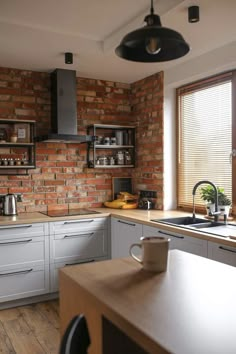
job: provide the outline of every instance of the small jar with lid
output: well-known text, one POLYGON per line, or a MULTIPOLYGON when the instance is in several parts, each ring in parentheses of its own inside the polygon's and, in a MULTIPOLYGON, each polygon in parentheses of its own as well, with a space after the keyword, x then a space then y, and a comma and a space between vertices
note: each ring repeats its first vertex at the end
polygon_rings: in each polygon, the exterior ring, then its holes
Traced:
POLYGON ((131 153, 130 155, 129 151, 125 151, 125 156, 124 157, 126 166, 127 165, 131 165, 131 153))
POLYGON ((13 158, 10 158, 8 161, 9 166, 14 166, 14 162, 13 158))
POLYGON ((99 164, 102 165, 108 165, 108 158, 104 155, 102 156, 100 156, 99 159, 99 164))
POLYGON ((15 163, 17 166, 21 165, 21 160, 18 158, 15 159, 15 163))
POLYGON ((118 151, 116 155, 117 165, 124 165, 124 155, 123 151, 118 151))
POLYGON ((3 158, 2 161, 2 165, 7 166, 8 164, 8 159, 7 158, 3 158))

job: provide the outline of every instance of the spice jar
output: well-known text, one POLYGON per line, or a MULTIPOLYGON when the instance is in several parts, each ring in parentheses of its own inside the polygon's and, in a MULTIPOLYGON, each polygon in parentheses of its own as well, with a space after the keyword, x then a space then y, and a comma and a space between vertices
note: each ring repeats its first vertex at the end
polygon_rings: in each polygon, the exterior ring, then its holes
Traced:
POLYGON ((105 156, 100 156, 99 159, 99 164, 102 165, 108 165, 108 158, 105 156))
POLYGON ((131 163, 131 156, 129 152, 130 151, 125 151, 125 163, 126 165, 130 165, 131 163))

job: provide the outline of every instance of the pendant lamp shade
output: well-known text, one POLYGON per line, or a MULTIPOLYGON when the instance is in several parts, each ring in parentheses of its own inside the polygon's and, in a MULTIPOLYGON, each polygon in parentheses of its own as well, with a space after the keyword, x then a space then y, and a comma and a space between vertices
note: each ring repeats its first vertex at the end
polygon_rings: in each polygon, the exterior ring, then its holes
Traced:
POLYGON ((122 40, 120 44, 115 51, 118 56, 127 60, 139 62, 161 62, 168 61, 179 58, 187 54, 190 49, 189 45, 187 44, 181 34, 171 29, 162 26, 161 24, 160 17, 154 13, 153 6, 153 1, 151 1, 151 11, 150 15, 147 15, 144 20, 148 24, 143 27, 127 34, 122 40))

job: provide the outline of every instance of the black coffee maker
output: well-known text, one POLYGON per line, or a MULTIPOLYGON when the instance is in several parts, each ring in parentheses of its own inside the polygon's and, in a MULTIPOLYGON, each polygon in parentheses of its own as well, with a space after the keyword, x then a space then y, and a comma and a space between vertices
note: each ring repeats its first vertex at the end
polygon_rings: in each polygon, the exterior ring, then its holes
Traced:
POLYGON ((147 191, 141 190, 139 193, 139 201, 138 205, 139 209, 149 210, 154 208, 155 204, 156 192, 154 191, 147 191))

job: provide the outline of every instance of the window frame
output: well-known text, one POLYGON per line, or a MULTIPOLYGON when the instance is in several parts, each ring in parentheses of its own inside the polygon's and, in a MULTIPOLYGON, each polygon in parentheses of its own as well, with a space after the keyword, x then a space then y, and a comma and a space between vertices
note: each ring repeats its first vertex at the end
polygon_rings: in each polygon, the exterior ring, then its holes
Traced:
MULTIPOLYGON (((180 114, 179 116, 180 108, 180 102, 179 98, 182 94, 189 93, 209 87, 230 80, 232 85, 232 152, 235 148, 235 154, 236 152, 236 70, 232 70, 226 72, 215 75, 192 82, 184 85, 176 89, 176 152, 177 150, 176 169, 177 174, 176 183, 177 205, 177 209, 187 211, 192 211, 192 207, 188 206, 189 205, 181 206, 179 204, 179 163, 178 163, 180 156, 180 114)), ((232 155, 232 215, 236 215, 236 155, 234 158, 232 155)), ((196 211, 200 213, 204 213, 206 208, 202 207, 196 206, 196 211)))

